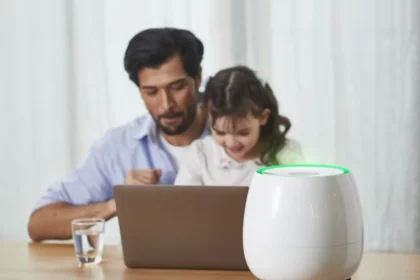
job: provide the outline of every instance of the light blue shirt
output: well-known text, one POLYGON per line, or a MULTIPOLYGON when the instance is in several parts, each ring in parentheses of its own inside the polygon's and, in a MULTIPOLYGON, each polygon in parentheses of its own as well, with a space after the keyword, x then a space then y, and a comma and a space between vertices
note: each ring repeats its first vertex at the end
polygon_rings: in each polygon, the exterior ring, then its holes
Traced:
MULTIPOLYGON (((74 205, 84 205, 106 201, 114 197, 113 186, 119 184, 123 184, 128 171, 134 169, 151 169, 158 168, 162 169, 162 174, 157 184, 173 184, 177 174, 177 168, 173 158, 161 143, 156 124, 150 115, 146 114, 125 125, 109 130, 102 139, 92 145, 87 156, 78 167, 65 177, 50 186, 46 192, 37 203, 35 210, 53 202, 64 202, 74 205)), ((205 128, 200 138, 211 134, 205 128)))

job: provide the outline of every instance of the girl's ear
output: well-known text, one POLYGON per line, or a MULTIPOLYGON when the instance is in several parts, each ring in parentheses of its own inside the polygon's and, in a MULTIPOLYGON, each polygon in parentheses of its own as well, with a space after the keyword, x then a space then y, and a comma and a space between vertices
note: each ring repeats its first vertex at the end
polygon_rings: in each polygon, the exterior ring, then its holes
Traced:
POLYGON ((261 112, 260 121, 260 125, 263 126, 267 123, 269 117, 271 112, 270 109, 266 109, 268 108, 264 109, 262 113, 261 112))

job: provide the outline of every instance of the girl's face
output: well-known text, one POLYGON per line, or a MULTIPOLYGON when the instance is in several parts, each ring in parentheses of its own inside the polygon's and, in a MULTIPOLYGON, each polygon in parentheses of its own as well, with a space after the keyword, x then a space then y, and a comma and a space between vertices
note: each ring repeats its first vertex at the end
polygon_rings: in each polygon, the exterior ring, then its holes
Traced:
POLYGON ((246 117, 232 117, 230 116, 220 117, 215 120, 214 125, 211 129, 213 137, 218 144, 223 147, 228 154, 235 160, 239 162, 253 159, 259 157, 258 143, 260 135, 260 127, 266 124, 270 111, 265 109, 260 117, 256 117, 249 113, 246 117))

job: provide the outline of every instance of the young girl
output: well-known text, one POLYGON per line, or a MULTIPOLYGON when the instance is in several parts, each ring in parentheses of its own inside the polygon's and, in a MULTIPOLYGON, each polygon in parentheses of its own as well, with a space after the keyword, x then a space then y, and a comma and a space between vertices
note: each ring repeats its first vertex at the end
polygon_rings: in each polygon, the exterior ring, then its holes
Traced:
POLYGON ((277 101, 268 83, 262 84, 258 78, 252 70, 243 66, 237 66, 220 71, 208 81, 204 95, 204 102, 207 107, 209 115, 209 125, 213 135, 194 141, 190 146, 184 160, 181 164, 175 183, 177 185, 223 185, 248 186, 256 169, 262 166, 283 164, 304 163, 300 146, 297 142, 285 137, 291 125, 287 118, 279 115, 277 101))

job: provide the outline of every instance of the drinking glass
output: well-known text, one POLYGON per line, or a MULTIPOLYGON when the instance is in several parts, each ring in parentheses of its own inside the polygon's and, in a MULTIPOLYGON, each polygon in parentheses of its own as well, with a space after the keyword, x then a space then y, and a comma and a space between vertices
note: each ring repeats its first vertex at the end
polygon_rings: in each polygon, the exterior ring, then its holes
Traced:
POLYGON ((101 262, 102 258, 102 254, 104 246, 104 241, 105 223, 104 219, 96 218, 86 218, 82 219, 77 219, 72 221, 72 230, 76 257, 80 266, 91 264, 97 264, 101 262))

